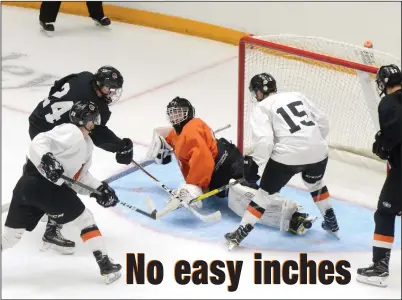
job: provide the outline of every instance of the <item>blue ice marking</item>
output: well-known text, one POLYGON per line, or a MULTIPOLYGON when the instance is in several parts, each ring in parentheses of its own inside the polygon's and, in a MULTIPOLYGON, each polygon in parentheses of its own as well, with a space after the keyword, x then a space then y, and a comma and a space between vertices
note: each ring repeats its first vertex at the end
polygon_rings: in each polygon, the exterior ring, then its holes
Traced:
MULTIPOLYGON (((303 211, 319 217, 305 236, 295 236, 289 233, 282 233, 277 229, 258 224, 248 237, 243 241, 242 245, 252 248, 305 252, 314 251, 371 251, 374 228, 374 211, 350 202, 340 201, 332 198, 331 200, 338 219, 341 240, 338 240, 321 229, 322 218, 318 209, 308 192, 285 186, 281 191, 281 195, 298 202, 304 207, 303 211)), ((204 223, 187 210, 182 208, 171 213, 158 220, 153 220, 135 212, 122 207, 118 207, 127 216, 146 226, 161 232, 207 241, 222 243, 224 234, 236 229, 241 219, 227 207, 227 198, 211 197, 203 201, 202 215, 218 210, 222 212, 222 220, 215 223, 204 223)), ((121 200, 142 209, 147 210, 144 200, 147 196, 152 198, 157 209, 162 209, 169 197, 168 193, 161 188, 150 178, 138 168, 134 167, 125 171, 124 175, 119 174, 109 181, 121 200)), ((163 166, 147 163, 145 169, 171 189, 178 188, 184 181, 177 163, 173 162, 163 166)), ((395 224, 395 237, 394 248, 400 248, 401 242, 401 220, 397 218, 395 224)))

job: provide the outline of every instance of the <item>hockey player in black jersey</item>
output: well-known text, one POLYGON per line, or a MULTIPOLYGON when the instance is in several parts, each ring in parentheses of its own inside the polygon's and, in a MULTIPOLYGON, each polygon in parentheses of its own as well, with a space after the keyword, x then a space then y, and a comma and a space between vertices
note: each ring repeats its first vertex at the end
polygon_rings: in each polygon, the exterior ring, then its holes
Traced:
POLYGON ((386 287, 389 274, 389 264, 394 235, 395 219, 397 215, 401 216, 402 188, 401 164, 402 116, 402 75, 400 69, 395 65, 385 65, 380 68, 377 73, 376 80, 377 85, 380 92, 380 96, 385 95, 381 100, 378 107, 380 129, 375 136, 375 141, 373 145, 373 152, 383 160, 387 160, 390 168, 386 179, 380 194, 377 209, 374 215, 375 227, 373 246, 373 264, 366 268, 359 268, 357 271, 357 280, 364 283, 386 287))
MULTIPOLYGON (((115 157, 117 162, 123 164, 130 164, 133 157, 133 142, 128 138, 119 138, 106 125, 111 115, 109 106, 117 101, 120 97, 123 84, 123 78, 120 72, 116 69, 110 66, 103 66, 94 74, 85 71, 77 74, 71 74, 55 82, 51 88, 48 97, 39 103, 32 113, 29 118, 29 133, 31 140, 38 134, 52 129, 56 126, 65 123, 70 123, 69 112, 74 103, 81 101, 92 101, 97 105, 100 111, 101 124, 92 131, 90 136, 95 146, 109 152, 116 153, 115 157)), ((64 253, 74 253, 75 242, 66 239, 60 234, 61 225, 56 224, 55 221, 49 218, 44 236, 42 238, 46 248, 51 244, 55 249, 64 253)))

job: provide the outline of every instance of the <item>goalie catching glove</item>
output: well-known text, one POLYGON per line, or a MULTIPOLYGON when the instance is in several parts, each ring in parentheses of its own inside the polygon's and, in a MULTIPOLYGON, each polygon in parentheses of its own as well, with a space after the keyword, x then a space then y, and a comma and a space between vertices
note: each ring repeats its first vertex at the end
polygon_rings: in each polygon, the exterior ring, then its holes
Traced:
MULTIPOLYGON (((172 154, 172 149, 170 145, 168 144, 163 136, 163 135, 162 131, 160 135, 160 131, 163 129, 166 131, 167 128, 160 128, 162 129, 156 129, 154 130, 153 139, 148 154, 148 158, 154 160, 156 164, 160 164, 164 165, 169 163, 171 162, 172 154)), ((170 127, 169 130, 171 130, 170 127)))
POLYGON ((114 190, 105 182, 101 182, 103 184, 96 189, 102 194, 100 195, 96 193, 91 193, 90 196, 96 198, 97 203, 102 206, 106 208, 112 207, 116 206, 119 202, 114 190))

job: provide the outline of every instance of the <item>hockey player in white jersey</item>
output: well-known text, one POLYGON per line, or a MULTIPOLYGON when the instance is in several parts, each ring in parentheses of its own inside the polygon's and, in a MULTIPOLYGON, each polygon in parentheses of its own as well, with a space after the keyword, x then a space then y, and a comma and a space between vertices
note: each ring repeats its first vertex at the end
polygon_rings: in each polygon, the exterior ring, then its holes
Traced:
POLYGON ((239 245, 244 238, 250 233, 265 211, 275 200, 275 193, 279 192, 295 174, 301 173, 302 178, 312 197, 324 218, 322 228, 336 235, 339 229, 335 213, 329 200, 329 192, 323 181, 328 158, 328 145, 325 139, 329 130, 328 121, 325 115, 320 111, 301 93, 295 92, 277 93, 276 81, 272 75, 265 73, 256 75, 251 79, 249 89, 257 103, 251 116, 250 123, 252 130, 250 149, 245 149, 244 175, 248 182, 256 183, 261 178, 259 188, 245 212, 240 225, 234 232, 225 235, 229 249, 239 245))
MULTIPOLYGON (((88 195, 95 198, 98 204, 106 208, 115 206, 119 201, 114 191, 107 183, 99 181, 93 177, 89 171, 92 159, 93 143, 88 134, 100 123, 99 108, 91 101, 85 102, 81 101, 74 104, 71 109, 70 114, 71 123, 59 125, 49 131, 38 134, 31 142, 28 155, 28 161, 24 168, 23 174, 15 186, 2 237, 1 251, 13 247, 18 243, 25 231, 33 231, 45 213, 56 219, 59 224, 65 224, 71 222, 79 228, 82 241, 89 246, 99 266, 101 275, 105 278, 105 283, 110 283, 118 279, 121 275, 121 265, 113 263, 109 258, 105 245, 104 240, 91 212, 85 206, 76 193, 88 195), (64 181, 60 175, 66 176, 98 190, 100 194, 95 194, 64 181)), ((57 247, 57 236, 45 243, 47 247, 57 247)))

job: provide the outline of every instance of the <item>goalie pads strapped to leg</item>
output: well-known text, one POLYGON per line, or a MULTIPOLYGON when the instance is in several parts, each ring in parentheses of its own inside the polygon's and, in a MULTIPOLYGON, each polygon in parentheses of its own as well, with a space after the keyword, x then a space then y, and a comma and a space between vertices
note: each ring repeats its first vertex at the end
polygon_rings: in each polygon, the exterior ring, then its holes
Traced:
POLYGON ((151 145, 147 154, 147 158, 154 160, 156 164, 167 164, 171 162, 172 151, 172 147, 166 142, 165 138, 169 132, 173 128, 167 127, 162 127, 154 129, 151 145))
MULTIPOLYGON (((294 213, 300 209, 297 203, 284 197, 282 197, 277 193, 269 197, 272 198, 263 215, 258 222, 264 225, 277 228, 284 232, 288 230, 290 221, 294 213)), ((240 184, 232 186, 229 190, 228 199, 228 207, 239 216, 243 217, 244 213, 247 209, 248 205, 252 201, 256 194, 257 190, 240 184)), ((230 182, 234 180, 232 178, 230 182)))

